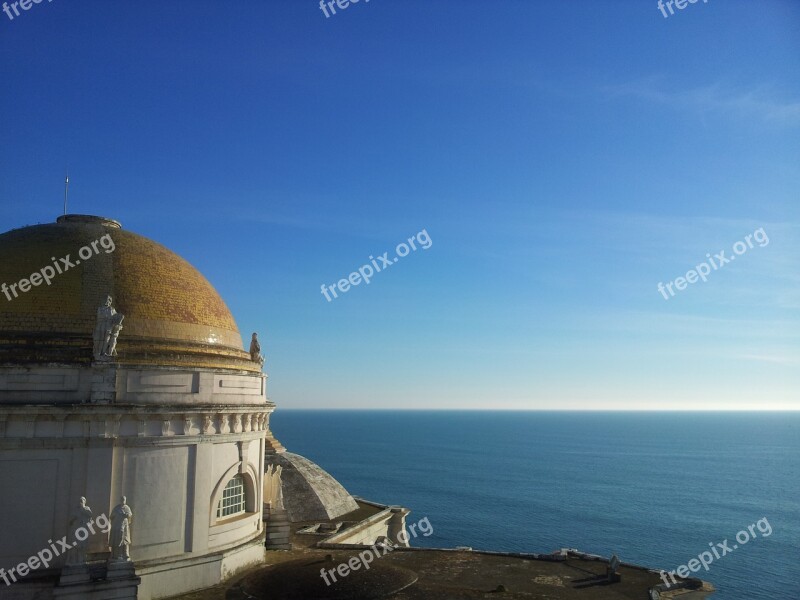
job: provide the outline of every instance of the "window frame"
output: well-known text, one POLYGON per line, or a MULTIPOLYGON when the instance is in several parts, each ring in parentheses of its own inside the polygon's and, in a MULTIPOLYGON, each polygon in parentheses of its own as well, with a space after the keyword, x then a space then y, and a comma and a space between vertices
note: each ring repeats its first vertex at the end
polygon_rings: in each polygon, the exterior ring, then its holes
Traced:
POLYGON ((229 525, 243 519, 263 515, 259 505, 262 500, 261 492, 258 488, 261 484, 254 466, 249 463, 245 466, 241 462, 228 468, 218 480, 209 499, 208 510, 209 525, 212 529, 217 526, 229 525), (244 504, 244 511, 224 516, 218 516, 218 509, 223 500, 224 492, 228 485, 238 474, 242 478, 244 490, 243 500, 244 504))
POLYGON ((228 481, 223 489, 216 508, 216 522, 225 521, 247 513, 247 482, 245 477, 240 473, 236 473, 228 481), (234 506, 236 509, 230 512, 225 512, 231 510, 234 506), (230 501, 226 507, 226 501, 230 501), (236 501, 231 500, 236 498, 236 501))

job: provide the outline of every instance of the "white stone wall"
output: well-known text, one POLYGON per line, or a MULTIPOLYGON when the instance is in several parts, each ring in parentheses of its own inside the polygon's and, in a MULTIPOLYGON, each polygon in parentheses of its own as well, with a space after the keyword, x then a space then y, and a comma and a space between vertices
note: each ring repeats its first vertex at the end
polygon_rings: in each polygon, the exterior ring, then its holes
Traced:
MULTIPOLYGON (((266 398, 266 375, 209 369, 137 368, 112 364, 73 366, 0 367, 0 568, 11 569, 67 534, 71 513, 82 495, 96 516, 109 513, 124 494, 133 512, 131 556, 142 579, 139 600, 161 597, 216 584, 229 573, 264 557, 262 514, 264 453, 283 450, 269 431, 269 415, 275 408, 266 398), (235 474, 242 474, 249 491, 246 514, 218 521, 215 511, 225 485, 235 474)), ((107 536, 99 532, 89 539, 89 560, 104 560, 108 555, 107 536)), ((50 571, 57 575, 66 557, 54 559, 50 571)))
MULTIPOLYGON (((139 599, 158 597, 167 580, 160 574, 161 584, 150 585, 148 571, 156 573, 172 564, 184 574, 174 576, 168 595, 207 586, 208 574, 198 574, 203 556, 216 555, 215 583, 227 572, 251 563, 263 550, 262 496, 268 417, 274 406, 264 405, 196 406, 177 412, 170 409, 137 406, 89 405, 66 407, 28 406, 0 407, 0 532, 0 568, 10 569, 68 533, 69 517, 80 496, 85 496, 95 515, 108 514, 124 494, 133 512, 131 556, 143 581, 139 599), (216 508, 224 486, 237 472, 243 475, 249 487, 247 514, 220 521, 216 517, 216 508)), ((89 550, 98 560, 107 556, 106 536, 99 533, 91 537, 89 550)), ((63 556, 53 561, 53 568, 63 565, 63 556)))
POLYGON ((334 548, 338 546, 367 545, 373 545, 379 538, 384 537, 390 540, 393 544, 406 547, 410 544, 406 541, 401 541, 400 534, 405 531, 405 520, 410 511, 402 507, 384 506, 362 500, 361 501, 384 509, 370 517, 331 536, 318 544, 319 547, 328 548, 334 548))
POLYGON ((208 369, 152 368, 140 369, 112 364, 95 364, 90 367, 62 366, 0 367, 0 405, 19 405, 37 403, 59 404, 82 403, 88 400, 97 403, 122 403, 165 406, 208 404, 230 405, 266 402, 266 374, 225 372, 208 369))

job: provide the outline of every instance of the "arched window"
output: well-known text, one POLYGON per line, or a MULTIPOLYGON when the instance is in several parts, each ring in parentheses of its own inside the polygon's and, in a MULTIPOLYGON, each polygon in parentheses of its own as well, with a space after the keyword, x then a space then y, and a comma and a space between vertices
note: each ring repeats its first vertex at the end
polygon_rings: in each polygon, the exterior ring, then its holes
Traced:
POLYGON ((229 481, 223 491, 222 497, 219 502, 217 510, 217 519, 230 517, 245 513, 246 509, 246 497, 245 480, 241 474, 235 474, 229 481))

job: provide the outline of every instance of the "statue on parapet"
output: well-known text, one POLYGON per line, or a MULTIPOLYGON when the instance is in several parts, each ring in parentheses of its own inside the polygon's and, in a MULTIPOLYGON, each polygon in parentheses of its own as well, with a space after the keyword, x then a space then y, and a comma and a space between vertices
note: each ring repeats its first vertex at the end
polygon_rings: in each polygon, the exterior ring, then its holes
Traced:
POLYGON ((117 355, 116 349, 117 339, 122 328, 122 323, 125 316, 117 312, 112 306, 113 300, 109 294, 106 299, 105 304, 97 309, 97 319, 93 337, 94 345, 94 356, 97 361, 106 361, 110 360, 117 355))
POLYGON ((126 562, 130 560, 129 550, 131 543, 131 535, 130 531, 133 514, 126 502, 126 497, 122 495, 121 502, 112 510, 111 517, 111 528, 109 534, 109 543, 111 550, 111 561, 117 561, 126 562))
POLYGON ((264 484, 264 503, 268 505, 271 510, 282 510, 285 508, 284 504, 282 486, 282 466, 278 465, 268 465, 265 471, 264 484))
POLYGON ((265 357, 261 355, 261 346, 258 340, 258 334, 254 332, 252 336, 250 347, 250 355, 252 361, 258 363, 262 369, 265 361, 265 357))
POLYGON ((86 555, 87 551, 89 526, 92 520, 93 514, 91 508, 86 505, 86 497, 81 497, 78 505, 72 514, 69 526, 71 537, 75 540, 72 546, 68 551, 66 555, 66 565, 71 566, 84 565, 86 562, 86 555), (84 530, 83 539, 78 534, 79 530, 84 530))
POLYGON ((606 577, 608 582, 613 583, 617 583, 621 581, 621 576, 619 572, 619 569, 621 565, 621 561, 615 553, 609 561, 609 563, 606 569, 606 577))

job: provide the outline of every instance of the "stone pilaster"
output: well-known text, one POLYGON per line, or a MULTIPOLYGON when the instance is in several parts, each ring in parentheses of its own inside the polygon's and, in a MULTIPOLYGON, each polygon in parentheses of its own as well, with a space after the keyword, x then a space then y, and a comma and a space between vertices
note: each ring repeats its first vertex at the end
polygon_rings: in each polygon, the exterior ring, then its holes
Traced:
POLYGON ((268 503, 264 510, 266 525, 266 548, 272 550, 292 550, 290 539, 290 525, 288 513, 285 509, 279 509, 273 508, 268 503))
POLYGON ((117 366, 113 364, 97 363, 93 363, 92 367, 90 400, 92 403, 103 404, 113 403, 116 399, 117 366))

